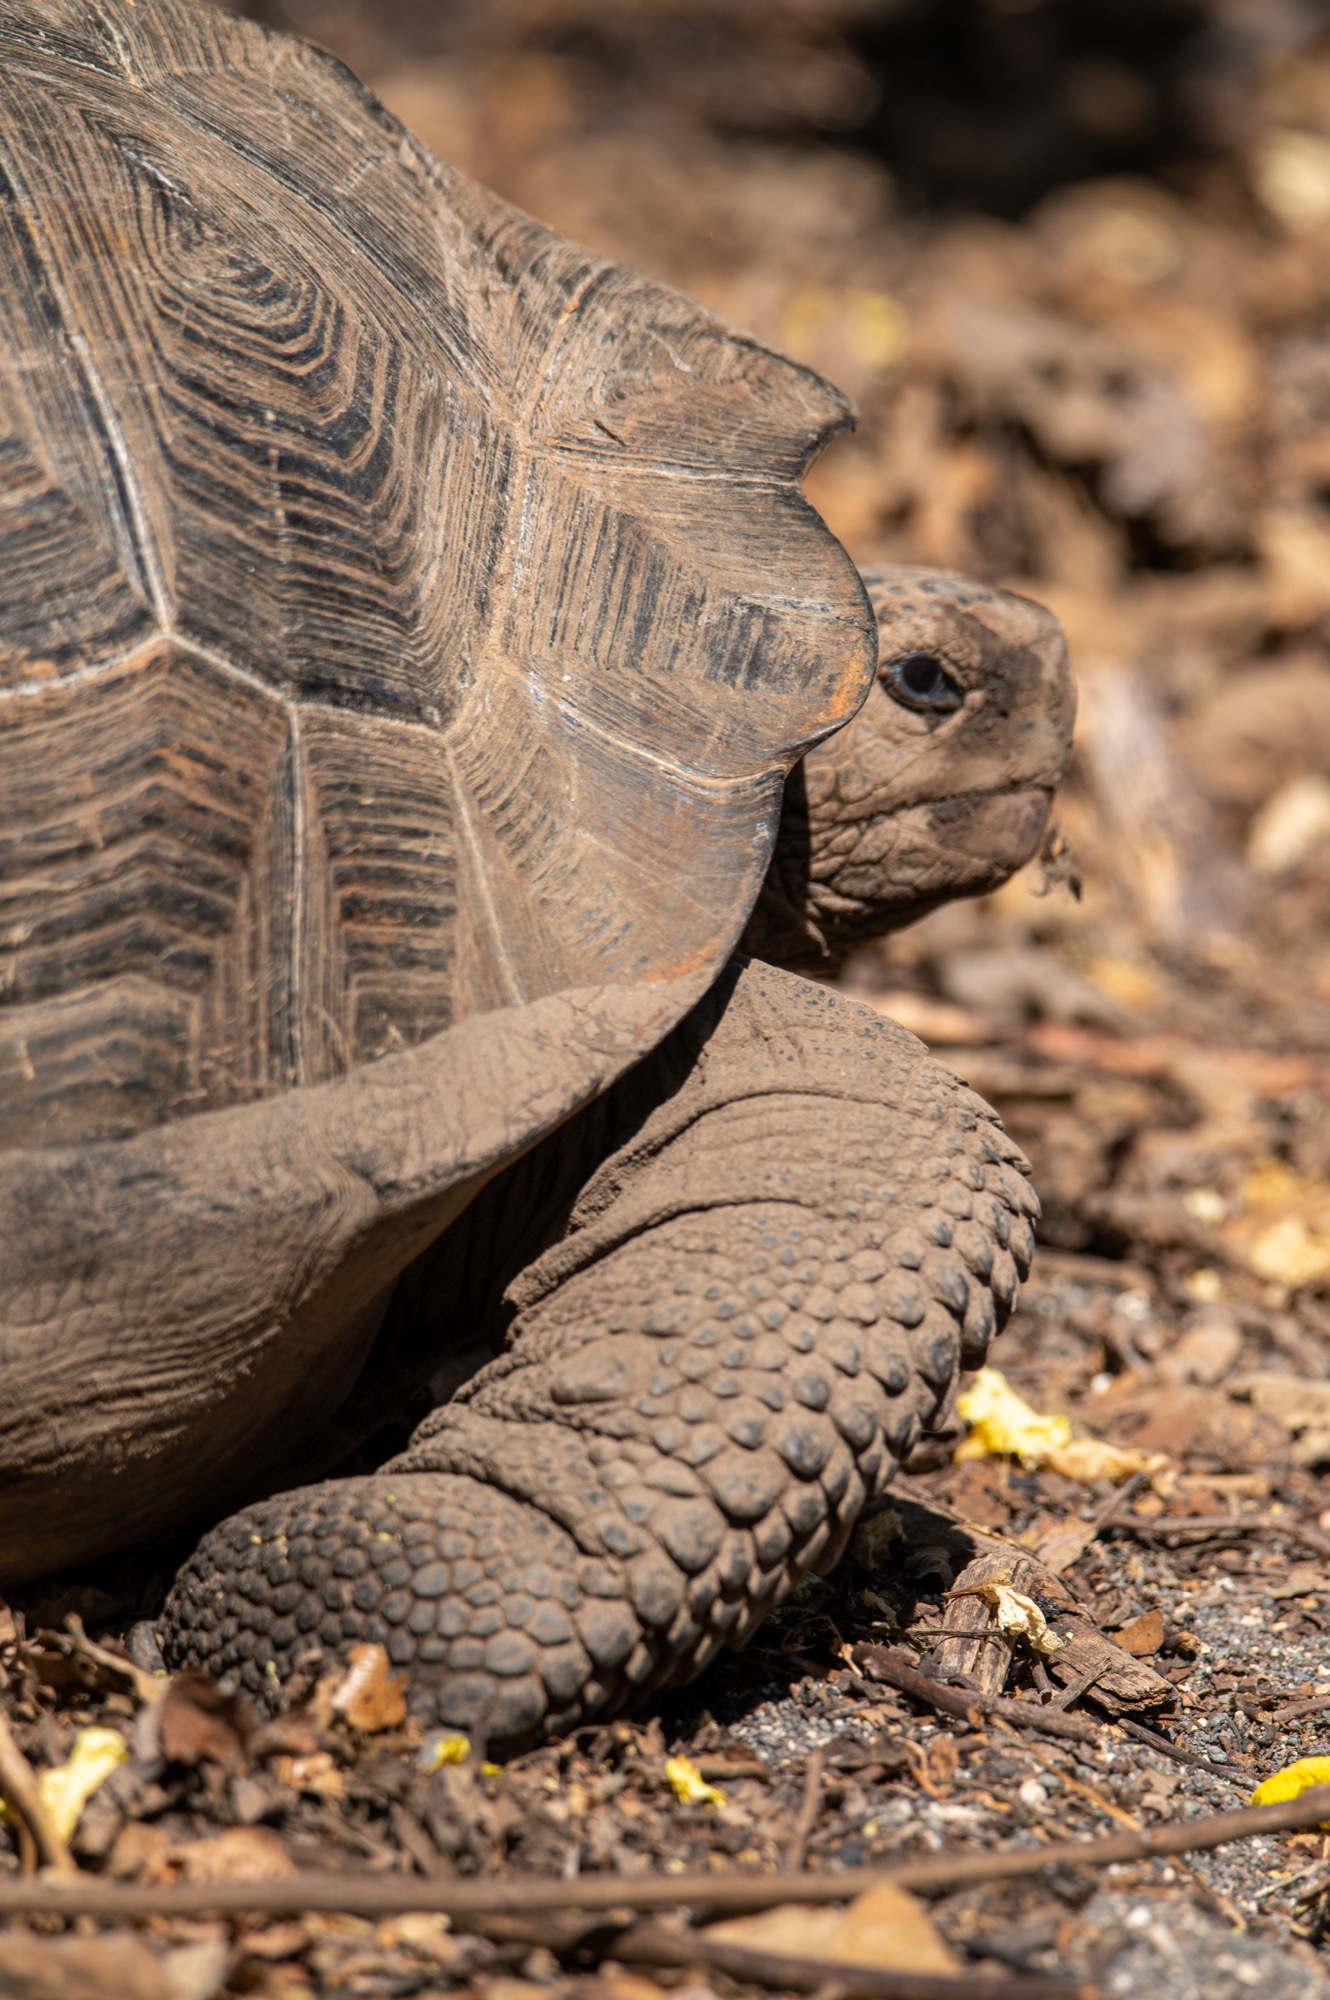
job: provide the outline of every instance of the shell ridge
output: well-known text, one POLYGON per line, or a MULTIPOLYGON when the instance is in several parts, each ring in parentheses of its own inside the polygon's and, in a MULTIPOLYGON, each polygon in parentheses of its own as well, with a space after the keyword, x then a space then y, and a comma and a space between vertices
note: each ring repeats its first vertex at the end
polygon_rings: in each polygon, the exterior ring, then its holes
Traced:
MULTIPOLYGON (((0 182, 6 184, 12 196, 13 222, 23 238, 33 270, 55 305, 60 327, 75 356, 84 402, 91 426, 103 449, 104 461, 120 505, 112 512, 127 572, 163 630, 169 630, 175 617, 130 446, 72 299, 51 258, 44 255, 32 219, 36 208, 11 151, 0 133, 0 182)), ((0 199, 4 199, 6 185, 0 185, 0 199)))
POLYGON ((456 824, 460 841, 465 845, 471 878, 477 894, 487 943, 490 947, 493 968, 508 991, 512 1004, 521 1004, 524 996, 515 965, 508 950, 493 898, 481 843, 474 824, 466 787, 452 751, 448 749, 446 753, 457 813, 456 824))

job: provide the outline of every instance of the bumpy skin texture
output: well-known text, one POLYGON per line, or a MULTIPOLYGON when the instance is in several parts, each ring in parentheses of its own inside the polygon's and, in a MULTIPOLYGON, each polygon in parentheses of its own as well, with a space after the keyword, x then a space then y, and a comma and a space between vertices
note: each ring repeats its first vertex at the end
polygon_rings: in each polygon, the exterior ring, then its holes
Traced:
POLYGON ((1031 1252, 1034 1203, 1020 1156, 986 1105, 934 1062, 911 1035, 848 1000, 766 966, 738 961, 679 1029, 579 1123, 580 1172, 545 1249, 507 1285, 507 1348, 419 1428, 408 1450, 379 1474, 314 1487, 251 1507, 209 1534, 178 1580, 164 1619, 168 1653, 270 1696, 299 1660, 372 1639, 410 1673, 409 1701, 422 1716, 472 1729, 500 1751, 611 1712, 645 1691, 691 1678, 724 1646, 739 1646, 798 1579, 835 1562, 857 1518, 1009 1312, 1031 1252))
POLYGON ((744 951, 786 966, 831 971, 855 945, 911 923, 944 900, 992 891, 1035 854, 1043 836, 1052 796, 1070 757, 1075 698, 1062 628, 1046 609, 1015 594, 937 570, 887 566, 862 573, 879 629, 877 680, 853 722, 808 752, 787 786, 775 853, 742 941, 744 951), (903 664, 924 655, 949 678, 951 698, 940 708, 910 702, 897 677, 903 664))

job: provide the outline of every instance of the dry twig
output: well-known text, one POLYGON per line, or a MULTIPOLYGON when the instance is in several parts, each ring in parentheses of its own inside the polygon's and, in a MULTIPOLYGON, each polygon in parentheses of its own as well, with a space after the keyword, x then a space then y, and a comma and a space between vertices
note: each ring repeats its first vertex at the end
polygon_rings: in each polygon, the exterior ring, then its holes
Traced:
POLYGON ((1030 1877, 1052 1866, 1093 1868, 1211 1849, 1239 1839, 1312 1827, 1330 1818, 1330 1785, 1321 1785, 1290 1801, 1175 1822, 1095 1840, 1052 1842, 1037 1847, 933 1856, 882 1867, 810 1872, 696 1874, 639 1878, 596 1876, 568 1882, 528 1877, 504 1882, 324 1873, 255 1882, 130 1884, 84 1875, 70 1881, 0 1882, 0 1914, 87 1915, 109 1918, 247 1913, 268 1915, 331 1912, 378 1917, 410 1911, 446 1914, 461 1926, 478 1917, 572 1911, 690 1908, 716 1913, 754 1911, 786 1903, 821 1904, 846 1901, 885 1882, 918 1892, 937 1893, 977 1883, 1030 1877))
POLYGON ((151 1706, 163 1698, 170 1682, 166 1674, 151 1674, 142 1669, 126 1655, 113 1651, 89 1638, 78 1613, 68 1612, 65 1621, 68 1635, 52 1634, 57 1642, 69 1645, 72 1651, 129 1683, 142 1705, 151 1706))
POLYGON ((1209 1776, 1245 1789, 1250 1780, 1249 1776, 1241 1776, 1226 1766, 1216 1764, 1170 1741, 1154 1730, 1129 1718, 1116 1717, 1112 1726, 1122 1730, 1143 1745, 1164 1758, 1204 1772, 1209 1776))
POLYGON ((827 1759, 825 1748, 817 1746, 808 1756, 805 1767, 803 1797, 790 1839, 784 1854, 784 1864, 787 1869, 796 1871, 802 1868, 809 1839, 815 1825, 821 1805, 823 1783, 827 1759))
MULTIPOLYGON (((27 1833, 42 1864, 62 1876, 77 1877, 77 1867, 41 1796, 36 1777, 14 1738, 4 1715, 0 1712, 0 1792, 27 1833)), ((28 1885, 7 1885, 21 1888, 28 1885)))
POLYGON ((853 1661, 857 1671, 926 1703, 951 1717, 975 1723, 998 1714, 1015 1728, 1037 1730, 1052 1737, 1083 1743, 1096 1743, 1103 1724, 1034 1704, 949 1685, 921 1674, 898 1649, 866 1644, 853 1648, 853 1661))

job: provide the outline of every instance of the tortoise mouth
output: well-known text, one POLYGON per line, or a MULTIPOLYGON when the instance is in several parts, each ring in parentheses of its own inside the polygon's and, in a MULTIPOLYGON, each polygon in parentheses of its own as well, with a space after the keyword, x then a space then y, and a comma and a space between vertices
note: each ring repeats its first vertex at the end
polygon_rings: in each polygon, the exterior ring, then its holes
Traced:
MULTIPOLYGON (((899 883, 901 866, 910 867, 909 857, 928 855, 942 878, 950 867, 968 878, 973 867, 983 865, 1003 878, 1033 857, 1042 838, 1051 809, 1056 784, 1052 781, 913 798, 891 808, 856 806, 838 813, 828 839, 818 840, 821 830, 815 820, 811 828, 814 875, 819 874, 818 847, 822 846, 827 870, 834 871, 837 865, 876 865, 899 883)), ((950 893, 966 893, 958 885, 950 893)))
POLYGON ((920 801, 889 816, 894 833, 892 874, 912 854, 928 858, 930 870, 938 875, 943 893, 977 893, 979 888, 995 887, 1036 855, 1045 831, 1053 798, 1052 783, 964 793, 920 801))
POLYGON ((935 835, 943 836, 947 851, 954 856, 957 868, 965 871, 966 882, 957 882, 955 893, 966 893, 971 866, 983 880, 972 893, 996 887, 1035 857, 1043 840, 1051 810, 1054 786, 1050 783, 975 794, 933 802, 927 809, 935 835))
POLYGON ((1051 784, 952 795, 837 823, 834 836, 819 847, 814 834, 808 895, 818 920, 849 928, 857 939, 902 927, 947 899, 986 893, 999 887, 1038 852, 1048 821, 1052 798, 1051 784))

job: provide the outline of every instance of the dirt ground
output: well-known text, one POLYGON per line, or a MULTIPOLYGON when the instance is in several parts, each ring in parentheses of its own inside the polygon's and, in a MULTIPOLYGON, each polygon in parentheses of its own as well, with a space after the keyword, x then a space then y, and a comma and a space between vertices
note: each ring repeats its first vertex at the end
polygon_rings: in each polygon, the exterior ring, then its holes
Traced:
MULTIPOLYGON (((1258 1782, 1297 1759, 1330 1754, 1330 250, 1330 13, 1322 4, 1060 5, 1057 0, 840 0, 391 2, 291 0, 248 10, 333 46, 436 148, 565 232, 679 285, 829 374, 856 397, 862 422, 813 469, 808 489, 856 559, 943 563, 1027 590, 1064 618, 1082 692, 1077 754, 1046 857, 988 902, 955 906, 850 962, 841 983, 915 1031, 994 1104, 1029 1154, 1044 1208, 1036 1270, 992 1361, 1036 1413, 1069 1419, 1070 1445, 986 1453, 963 1418, 923 1448, 835 1575, 801 1590, 747 1650, 650 1714, 490 1768, 408 1725, 380 1661, 312 1689, 274 1725, 185 1676, 163 1697, 116 1654, 160 1582, 116 1563, 0 1606, 0 1704, 35 1771, 62 1766, 87 1727, 117 1730, 129 1753, 89 1798, 69 1839, 78 1866, 124 1885, 287 1879, 296 1868, 475 1881, 864 1866, 1148 1828, 1245 1804, 1258 1782), (999 1584, 1039 1607, 1023 1636, 998 1634, 999 1584), (990 1703, 946 1715, 926 1688, 990 1703), (1063 1645, 1040 1651, 1040 1611, 1063 1645)), ((736 1917, 711 1939, 845 1969, 801 1990, 907 1993, 1310 1994, 1330 1989, 1330 1837, 1313 1829, 1190 1855, 950 1887, 892 1918, 889 1943, 821 1910, 736 1917)), ((663 1948, 625 1965, 610 1934, 532 1917, 476 1935, 429 1915, 153 1918, 122 1933, 15 1927, 0 1935, 0 1993, 290 2000, 325 1993, 621 2000, 799 1987, 663 1948)), ((18 1826, 0 1827, 0 1887, 40 1860, 18 1826)))

